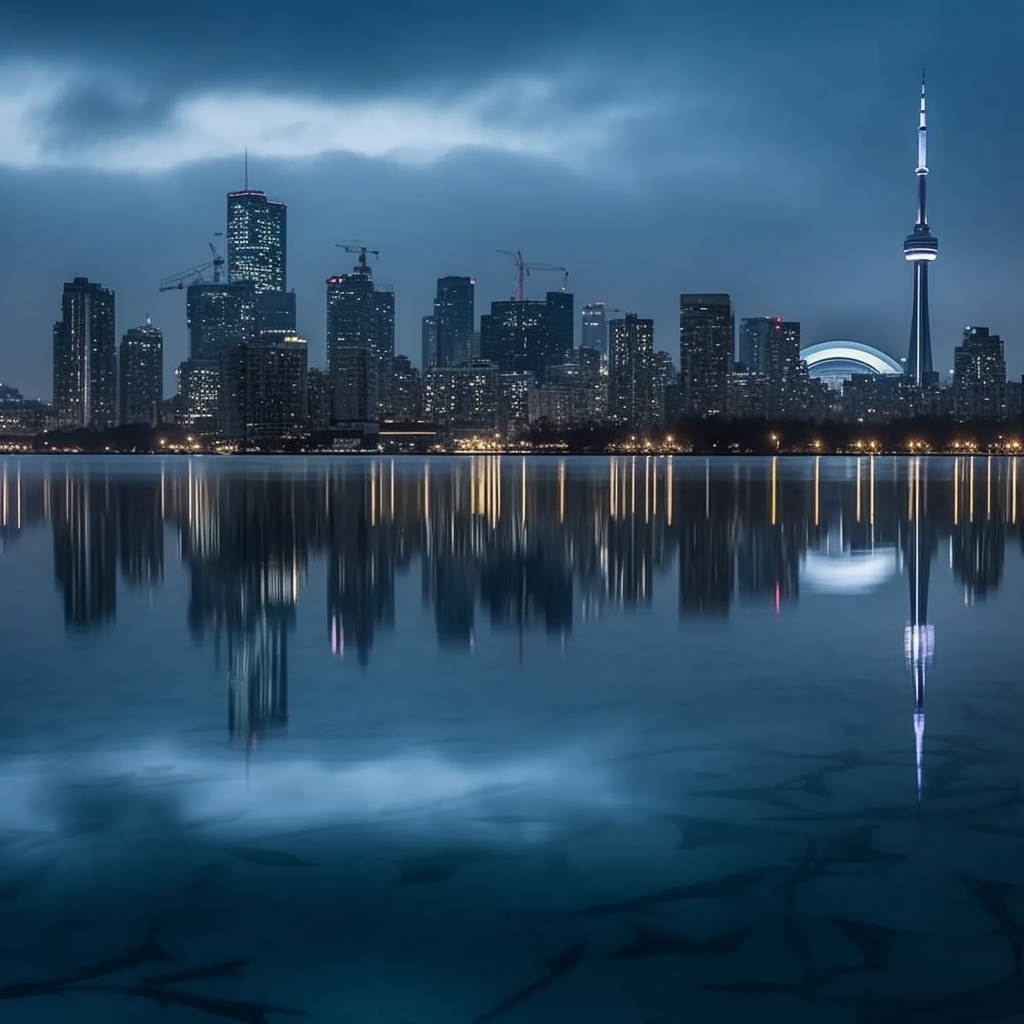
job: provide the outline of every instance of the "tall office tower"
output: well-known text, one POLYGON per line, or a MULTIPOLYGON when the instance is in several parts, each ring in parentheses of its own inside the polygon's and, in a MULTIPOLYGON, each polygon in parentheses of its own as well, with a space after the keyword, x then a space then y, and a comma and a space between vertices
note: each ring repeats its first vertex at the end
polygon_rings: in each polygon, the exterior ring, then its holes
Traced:
POLYGON ((594 350, 598 352, 602 360, 607 360, 608 354, 608 330, 606 316, 606 304, 601 302, 584 305, 581 314, 581 340, 580 347, 594 350))
POLYGON ((307 420, 311 430, 323 430, 329 427, 331 416, 332 390, 329 376, 324 369, 310 368, 307 372, 307 420))
POLYGON ((115 426, 117 419, 117 401, 115 318, 115 298, 113 292, 81 276, 63 286, 62 319, 53 326, 53 400, 58 428, 89 427, 103 429, 115 426))
POLYGON ((380 416, 380 406, 378 370, 378 363, 373 354, 368 348, 346 347, 336 351, 331 373, 333 390, 332 411, 332 420, 344 423, 364 423, 377 421, 380 416))
POLYGON ((438 365, 437 335, 436 318, 432 315, 422 317, 421 340, 421 367, 423 372, 438 365))
POLYGON ((187 289, 186 308, 189 337, 189 354, 191 360, 217 359, 222 350, 256 340, 259 332, 259 317, 254 284, 248 280, 230 283, 202 283, 189 285, 187 289))
POLYGON ((245 189, 227 194, 227 255, 228 277, 229 282, 249 281, 253 283, 257 296, 269 291, 283 292, 287 290, 287 205, 282 201, 268 198, 263 191, 245 189))
POLYGON ((475 279, 471 277, 448 276, 438 279, 434 305, 434 320, 436 332, 436 365, 443 367, 457 366, 470 361, 472 354, 474 322, 474 301, 475 279))
POLYGON ((685 416, 704 416, 724 414, 726 409, 728 375, 732 371, 735 340, 734 319, 729 295, 724 293, 685 293, 680 296, 680 370, 682 411, 685 416))
POLYGON ((964 330, 962 344, 955 349, 953 389, 954 413, 959 419, 1000 419, 1006 415, 1006 385, 1007 381, 1003 342, 998 335, 990 335, 988 328, 967 326, 964 330))
POLYGON ((267 340, 279 339, 297 333, 296 297, 294 292, 267 291, 258 296, 256 303, 258 336, 267 340))
POLYGON ((198 360, 188 360, 181 363, 177 370, 177 389, 179 405, 178 422, 201 433, 216 433, 219 427, 220 401, 220 356, 198 360))
POLYGON ((555 291, 546 293, 545 331, 544 372, 549 367, 563 364, 572 357, 574 346, 574 294, 563 291, 555 291))
POLYGON ((765 317, 742 318, 740 322, 737 367, 741 364, 745 372, 762 374, 766 372, 765 356, 769 332, 779 318, 765 317))
POLYGON ((671 352, 658 350, 653 353, 653 378, 654 400, 657 411, 657 422, 673 422, 678 416, 678 378, 671 352))
POLYGON ((147 319, 146 324, 129 330, 122 338, 119 355, 119 423, 124 424, 156 425, 159 407, 163 399, 163 333, 147 319))
POLYGON ((926 149, 927 135, 925 105, 925 83, 922 75, 918 137, 918 156, 916 172, 918 183, 918 207, 917 220, 912 232, 904 241, 904 257, 913 264, 914 284, 911 334, 906 369, 907 375, 919 386, 935 385, 938 377, 934 374, 930 333, 928 291, 928 264, 936 258, 938 247, 937 239, 931 234, 926 215, 926 183, 928 172, 926 149))
POLYGON ((765 341, 764 358, 764 370, 767 386, 767 415, 770 420, 798 414, 801 405, 800 384, 800 322, 785 322, 780 318, 772 318, 765 341))
POLYGON ((387 403, 394 352, 394 295, 392 291, 376 288, 366 259, 367 251, 363 249, 351 274, 330 277, 327 281, 327 347, 328 371, 336 382, 344 366, 350 363, 342 358, 347 351, 361 349, 369 352, 374 364, 372 374, 377 405, 368 419, 377 420, 387 403))
POLYGON ((418 370, 413 367, 409 358, 403 355, 397 355, 394 360, 388 419, 405 423, 421 419, 423 398, 422 389, 422 378, 418 370))
POLYGON ((645 429, 659 420, 664 401, 659 402, 655 393, 654 325, 652 319, 639 319, 636 314, 630 313, 623 318, 609 321, 608 409, 610 414, 616 421, 637 429, 645 429))
POLYGON ((305 340, 293 335, 234 346, 220 354, 220 396, 219 407, 220 429, 223 434, 249 442, 295 436, 307 427, 307 383, 308 347, 305 340))
POLYGON ((563 364, 572 352, 574 315, 573 310, 574 296, 565 292, 548 292, 544 302, 533 300, 492 301, 490 314, 481 317, 480 342, 481 357, 496 364, 502 372, 529 370, 535 373, 539 381, 544 381, 548 368, 563 364))

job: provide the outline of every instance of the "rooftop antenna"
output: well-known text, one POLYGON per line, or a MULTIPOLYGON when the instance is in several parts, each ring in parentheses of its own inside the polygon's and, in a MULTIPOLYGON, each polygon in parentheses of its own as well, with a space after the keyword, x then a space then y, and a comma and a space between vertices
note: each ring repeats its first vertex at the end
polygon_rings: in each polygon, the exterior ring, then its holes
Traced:
POLYGON ((248 151, 246 146, 244 152, 244 190, 248 192, 248 151))

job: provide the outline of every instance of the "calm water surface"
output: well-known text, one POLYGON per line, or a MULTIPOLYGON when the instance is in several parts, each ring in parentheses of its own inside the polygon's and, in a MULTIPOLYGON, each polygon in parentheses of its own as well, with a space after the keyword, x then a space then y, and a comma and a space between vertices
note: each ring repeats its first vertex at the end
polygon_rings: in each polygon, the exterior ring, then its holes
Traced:
POLYGON ((148 459, 0 460, 0 1008, 4 1022, 185 1023, 215 1019, 274 1024, 301 1012, 311 1024, 824 1022, 1024 1020, 1020 957, 1024 938, 1024 760, 1022 694, 1024 467, 1009 459, 148 459))

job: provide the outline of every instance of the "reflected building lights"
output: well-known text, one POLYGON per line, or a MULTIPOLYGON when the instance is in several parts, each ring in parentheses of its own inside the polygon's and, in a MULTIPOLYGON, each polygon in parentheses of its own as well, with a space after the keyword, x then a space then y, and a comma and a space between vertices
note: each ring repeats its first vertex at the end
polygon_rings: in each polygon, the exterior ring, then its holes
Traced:
POLYGON ((829 459, 711 462, 622 456, 607 460, 526 460, 487 456, 426 462, 384 459, 330 460, 252 474, 231 463, 184 459, 156 463, 153 474, 98 472, 94 463, 47 464, 29 474, 12 460, 0 467, 0 529, 3 537, 48 520, 53 539, 55 577, 70 632, 97 629, 115 621, 120 587, 156 588, 163 584, 165 531, 172 528, 188 583, 187 624, 193 637, 210 647, 219 678, 227 680, 229 733, 247 747, 287 725, 289 644, 300 599, 320 605, 321 653, 342 659, 339 677, 368 664, 396 630, 396 577, 411 570, 441 645, 466 652, 510 643, 528 659, 527 637, 534 631, 571 639, 575 615, 593 623, 609 608, 648 606, 678 579, 678 613, 683 626, 728 618, 734 605, 756 603, 785 615, 805 587, 816 594, 866 595, 887 585, 899 563, 907 574, 912 606, 903 641, 922 729, 925 675, 934 647, 934 631, 927 618, 927 578, 934 555, 948 546, 950 571, 968 604, 981 601, 1001 587, 1007 539, 1019 548, 1019 458, 991 458, 985 463, 985 516, 970 515, 971 487, 982 485, 964 459, 835 462, 829 459), (312 595, 302 595, 314 559, 326 583, 312 595), (511 487, 515 500, 502 505, 502 488, 511 487))

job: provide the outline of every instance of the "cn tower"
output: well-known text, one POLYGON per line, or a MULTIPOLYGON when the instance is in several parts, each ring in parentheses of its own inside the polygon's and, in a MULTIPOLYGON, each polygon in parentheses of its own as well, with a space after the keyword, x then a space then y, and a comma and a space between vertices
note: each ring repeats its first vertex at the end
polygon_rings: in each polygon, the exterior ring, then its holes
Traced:
POLYGON ((939 243, 929 229, 926 213, 927 139, 924 74, 922 74, 918 139, 918 158, 916 170, 918 185, 918 212, 916 224, 904 243, 904 257, 913 264, 914 286, 911 334, 906 369, 907 374, 919 387, 934 381, 929 319, 928 288, 928 264, 936 258, 939 243))

